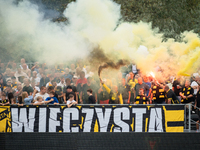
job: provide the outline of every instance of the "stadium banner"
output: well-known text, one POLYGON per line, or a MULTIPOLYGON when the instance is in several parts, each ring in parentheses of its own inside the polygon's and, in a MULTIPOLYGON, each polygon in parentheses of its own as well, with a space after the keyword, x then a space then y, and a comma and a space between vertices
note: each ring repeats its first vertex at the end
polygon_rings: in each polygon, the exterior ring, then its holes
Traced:
POLYGON ((184 105, 103 105, 79 105, 73 106, 69 108, 65 105, 42 105, 40 106, 26 105, 24 106, 0 106, 0 132, 183 132, 184 128, 184 105))

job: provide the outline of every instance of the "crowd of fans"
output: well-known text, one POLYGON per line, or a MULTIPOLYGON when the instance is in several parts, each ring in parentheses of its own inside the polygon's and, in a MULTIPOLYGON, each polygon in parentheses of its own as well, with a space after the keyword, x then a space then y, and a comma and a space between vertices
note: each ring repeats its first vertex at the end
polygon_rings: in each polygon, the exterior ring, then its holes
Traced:
MULTIPOLYGON (((51 104, 68 104, 68 100, 71 100, 71 103, 84 104, 96 104, 94 103, 103 104, 170 104, 189 103, 194 102, 199 96, 199 73, 195 74, 192 80, 186 80, 182 84, 180 78, 174 78, 170 77, 169 80, 162 83, 156 80, 151 76, 142 75, 135 65, 131 64, 125 71, 121 70, 118 74, 118 79, 114 81, 110 79, 94 78, 94 72, 91 71, 89 66, 85 66, 79 62, 78 64, 72 64, 66 69, 63 64, 52 67, 48 67, 45 63, 40 66, 37 62, 33 65, 31 67, 26 65, 24 57, 19 65, 13 62, 9 62, 5 67, 3 63, 1 63, 0 70, 1 105, 15 104, 20 105, 27 105, 34 104, 32 105, 51 104), (131 67, 129 71, 126 70, 131 67)), ((196 101, 196 106, 199 107, 198 101, 196 101)))
POLYGON ((194 103, 195 107, 200 108, 200 93, 199 89, 200 77, 198 73, 195 73, 193 77, 186 79, 182 82, 181 78, 170 77, 167 81, 162 82, 158 81, 152 76, 143 75, 137 68, 135 64, 131 64, 121 69, 118 74, 117 80, 106 78, 95 77, 89 66, 84 66, 81 62, 70 64, 67 68, 63 64, 52 67, 48 67, 45 63, 41 64, 36 63, 31 66, 27 65, 23 57, 20 64, 18 65, 14 62, 10 62, 6 65, 0 62, 0 105, 17 105, 21 106, 26 105, 61 104, 65 104, 69 107, 76 104, 181 104, 194 103))

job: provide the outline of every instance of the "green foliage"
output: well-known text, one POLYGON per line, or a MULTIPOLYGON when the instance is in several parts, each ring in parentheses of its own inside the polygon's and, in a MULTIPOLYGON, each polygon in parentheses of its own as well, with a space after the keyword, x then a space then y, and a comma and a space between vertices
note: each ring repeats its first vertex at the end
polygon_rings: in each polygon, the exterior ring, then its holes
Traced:
MULTIPOLYGON (((199 24, 200 16, 200 1, 198 0, 113 0, 117 3, 121 5, 121 9, 122 19, 123 21, 132 22, 137 22, 141 21, 148 22, 152 22, 152 29, 157 27, 161 30, 159 31, 165 34, 163 38, 173 38, 178 39, 180 34, 181 33, 185 31, 189 31, 193 30, 196 33, 200 34, 200 28, 199 24)), ((42 0, 42 1, 47 7, 47 8, 56 10, 62 13, 70 2, 74 1, 76 0, 42 0)), ((54 21, 63 22, 61 21, 66 21, 67 19, 63 17, 58 17, 60 18, 55 18, 54 21)))

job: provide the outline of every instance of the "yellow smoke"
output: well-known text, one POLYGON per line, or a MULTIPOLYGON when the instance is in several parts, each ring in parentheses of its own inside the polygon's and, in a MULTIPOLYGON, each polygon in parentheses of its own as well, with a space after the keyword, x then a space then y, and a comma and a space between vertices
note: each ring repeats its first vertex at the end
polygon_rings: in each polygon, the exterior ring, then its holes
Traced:
POLYGON ((200 47, 200 40, 197 38, 193 40, 192 41, 189 45, 185 50, 183 54, 187 54, 191 51, 195 50, 196 47, 200 47))
POLYGON ((22 49, 26 49, 38 52, 37 60, 38 58, 40 62, 45 61, 53 64, 59 62, 63 62, 81 57, 86 59, 92 49, 98 46, 102 49, 106 55, 114 60, 123 59, 128 59, 135 62, 139 68, 144 73, 148 73, 151 71, 158 72, 160 78, 172 75, 177 75, 187 76, 199 70, 198 69, 200 50, 200 39, 198 35, 192 32, 185 32, 181 34, 182 42, 177 42, 173 39, 169 39, 163 43, 162 38, 163 34, 159 33, 159 29, 152 29, 151 23, 138 22, 138 23, 119 22, 121 16, 120 11, 120 5, 110 0, 78 0, 69 4, 63 14, 67 18, 69 23, 66 25, 59 25, 48 20, 44 20, 43 17, 37 8, 27 1, 20 1, 18 5, 13 5, 13 0, 2 0, 0 7, 0 20, 2 20, 0 27, 3 32, 0 33, 1 38, 0 43, 1 47, 5 49, 10 49, 16 52, 21 52, 22 49), (20 15, 20 22, 18 19, 20 15))

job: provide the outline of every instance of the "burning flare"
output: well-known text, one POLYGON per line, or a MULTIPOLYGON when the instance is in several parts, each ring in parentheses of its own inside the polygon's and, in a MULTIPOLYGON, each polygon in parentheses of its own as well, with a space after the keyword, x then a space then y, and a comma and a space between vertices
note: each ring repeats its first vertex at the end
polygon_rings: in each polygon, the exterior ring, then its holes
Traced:
POLYGON ((151 70, 150 74, 154 79, 155 77, 155 75, 151 70))

